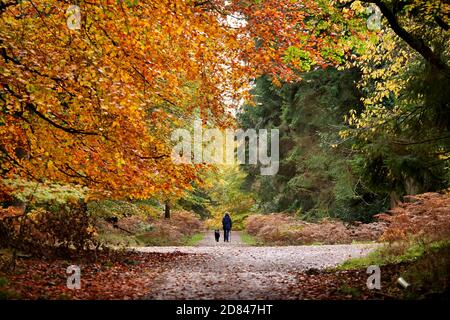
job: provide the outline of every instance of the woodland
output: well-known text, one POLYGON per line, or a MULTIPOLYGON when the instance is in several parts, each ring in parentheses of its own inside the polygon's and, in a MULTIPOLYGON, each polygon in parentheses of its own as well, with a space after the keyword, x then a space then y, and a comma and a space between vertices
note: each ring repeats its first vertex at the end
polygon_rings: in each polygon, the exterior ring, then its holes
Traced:
POLYGON ((9 0, 0 0, 0 299, 135 299, 144 297, 158 275, 175 266, 204 256, 182 252, 134 251, 136 247, 202 246, 213 229, 221 229, 223 213, 230 212, 234 228, 247 248, 368 244, 381 245, 367 255, 342 262, 333 268, 296 274, 305 286, 293 285, 288 290, 297 299, 448 299, 450 284, 450 32, 450 3, 441 0, 9 0), (196 120, 206 129, 279 129, 279 171, 273 175, 261 175, 261 164, 175 163, 171 156, 175 143, 170 135, 179 128, 191 131, 196 120), (366 290, 365 279, 349 287, 347 279, 363 279, 368 265, 384 265, 388 279, 381 294, 366 290), (72 290, 66 286, 68 265, 82 265, 84 290, 72 290), (401 275, 412 285, 407 290, 395 282, 401 275))

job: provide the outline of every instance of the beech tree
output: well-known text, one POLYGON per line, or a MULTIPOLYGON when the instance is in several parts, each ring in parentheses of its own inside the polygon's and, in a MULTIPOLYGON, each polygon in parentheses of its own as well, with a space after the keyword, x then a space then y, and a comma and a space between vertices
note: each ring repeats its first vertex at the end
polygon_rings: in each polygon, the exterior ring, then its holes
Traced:
POLYGON ((154 195, 179 194, 197 180, 197 172, 203 165, 174 165, 170 158, 170 131, 195 115, 220 127, 230 126, 234 121, 229 112, 247 97, 251 82, 258 74, 270 73, 274 81, 299 79, 302 71, 339 63, 345 54, 349 54, 364 35, 358 33, 360 22, 351 10, 343 14, 330 1, 194 1, 190 0, 124 1, 101 0, 78 1, 80 20, 73 29, 68 27, 74 17, 68 7, 74 4, 65 0, 1 0, 0 5, 0 101, 0 153, 2 177, 24 177, 28 179, 80 184, 88 187, 96 196, 144 198, 154 195))

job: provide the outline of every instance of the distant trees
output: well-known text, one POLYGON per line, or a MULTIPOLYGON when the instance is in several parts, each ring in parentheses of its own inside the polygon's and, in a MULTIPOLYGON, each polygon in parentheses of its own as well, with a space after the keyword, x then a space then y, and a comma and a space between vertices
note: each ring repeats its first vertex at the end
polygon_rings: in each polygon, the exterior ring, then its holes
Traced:
POLYGON ((360 106, 360 96, 355 84, 361 76, 357 70, 340 71, 331 69, 317 70, 304 74, 301 82, 284 85, 280 87, 274 86, 268 77, 259 78, 253 91, 258 107, 246 106, 237 118, 243 127, 276 127, 280 129, 280 169, 278 175, 271 177, 259 177, 257 169, 249 166, 243 166, 248 175, 245 185, 256 193, 261 208, 267 212, 286 211, 296 211, 303 217, 311 219, 330 216, 339 217, 345 220, 369 220, 371 215, 386 208, 386 194, 375 194, 370 191, 355 173, 357 162, 357 155, 352 151, 350 141, 342 141, 339 136, 339 131, 345 127, 344 116, 352 107, 360 106))
POLYGON ((330 215, 353 219, 358 217, 365 219, 378 210, 389 205, 393 206, 405 195, 448 188, 450 179, 449 161, 450 125, 450 92, 447 88, 449 81, 449 33, 448 29, 450 5, 441 0, 417 1, 391 1, 338 1, 343 14, 366 16, 368 4, 379 6, 382 15, 380 30, 374 33, 366 32, 369 37, 345 62, 347 69, 359 70, 359 75, 348 79, 349 71, 313 71, 301 74, 303 81, 296 84, 284 84, 279 88, 265 78, 258 79, 254 94, 258 109, 245 108, 239 119, 244 126, 261 125, 279 127, 282 132, 283 159, 278 177, 260 178, 248 168, 249 176, 248 185, 257 190, 261 206, 267 211, 289 210, 293 211, 301 208, 303 215, 330 215), (326 81, 327 77, 323 74, 320 80, 317 75, 323 73, 333 76, 334 81, 326 81), (351 93, 351 99, 342 100, 347 91, 351 93))
POLYGON ((373 1, 381 10, 386 19, 382 19, 383 25, 378 37, 366 44, 368 50, 351 64, 362 70, 362 79, 358 85, 363 96, 362 100, 364 107, 361 112, 354 110, 347 118, 349 129, 341 132, 342 138, 353 139, 353 147, 362 156, 359 174, 369 187, 376 192, 389 192, 393 206, 403 195, 445 188, 449 186, 450 176, 449 166, 450 128, 450 92, 447 87, 450 80, 449 65, 449 41, 448 20, 449 4, 439 0, 413 1, 373 1))
POLYGON ((284 132, 282 169, 277 177, 259 178, 249 169, 249 183, 259 191, 266 210, 301 209, 317 217, 332 210, 339 216, 355 215, 358 207, 367 217, 376 208, 384 206, 388 195, 394 201, 404 194, 445 187, 449 180, 448 170, 450 134, 449 79, 449 4, 441 0, 291 1, 287 0, 239 1, 205 0, 110 1, 106 0, 78 1, 81 15, 80 28, 74 31, 67 27, 67 3, 63 1, 27 1, 1 0, 0 5, 0 171, 1 179, 22 177, 31 180, 85 185, 94 197, 176 199, 193 186, 201 185, 200 173, 206 166, 174 164, 170 158, 172 144, 169 138, 173 128, 184 127, 195 116, 202 118, 204 124, 225 128, 235 124, 230 109, 238 107, 240 102, 250 98, 249 90, 255 78, 258 108, 246 107, 239 120, 245 127, 277 127, 284 132), (367 5, 377 5, 382 14, 380 31, 367 30, 367 5), (338 72, 327 67, 343 66, 346 62, 361 72, 361 80, 355 71, 338 72))

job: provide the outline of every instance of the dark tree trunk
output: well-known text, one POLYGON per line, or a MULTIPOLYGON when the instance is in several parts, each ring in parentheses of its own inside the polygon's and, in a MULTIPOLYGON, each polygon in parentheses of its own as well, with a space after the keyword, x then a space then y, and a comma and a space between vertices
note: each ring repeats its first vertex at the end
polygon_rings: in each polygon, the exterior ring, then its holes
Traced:
POLYGON ((170 219, 170 202, 168 199, 165 203, 164 218, 166 219, 170 219))
MULTIPOLYGON (((401 26, 397 19, 395 12, 391 9, 381 0, 362 0, 362 2, 369 3, 373 3, 377 5, 381 12, 387 20, 392 30, 402 39, 413 49, 421 55, 429 64, 433 66, 439 71, 448 79, 450 76, 450 68, 444 60, 441 60, 440 56, 429 47, 422 38, 413 35, 401 26)), ((445 27, 438 21, 437 23, 442 27, 445 27)), ((348 3, 354 2, 353 0, 348 3)), ((448 24, 446 27, 448 28, 448 24)))

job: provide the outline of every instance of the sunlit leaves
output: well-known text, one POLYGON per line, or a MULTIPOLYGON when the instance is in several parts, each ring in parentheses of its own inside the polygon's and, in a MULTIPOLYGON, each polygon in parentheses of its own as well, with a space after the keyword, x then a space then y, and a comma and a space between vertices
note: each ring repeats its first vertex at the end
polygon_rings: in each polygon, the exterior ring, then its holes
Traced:
POLYGON ((313 69, 341 63, 344 56, 348 55, 361 35, 361 23, 350 10, 343 15, 328 1, 218 1, 197 2, 189 0, 127 1, 104 0, 78 1, 81 19, 77 28, 68 28, 67 2, 35 0, 15 3, 2 11, 0 28, 1 112, 0 125, 2 175, 84 184, 101 196, 136 197, 174 193, 179 194, 197 178, 197 167, 173 165, 169 156, 171 147, 169 140, 171 130, 179 126, 186 126, 195 115, 207 122, 223 128, 233 124, 232 110, 249 97, 248 91, 257 75, 266 73, 274 76, 274 81, 300 79, 299 73, 313 69))
POLYGON ((9 176, 21 175, 33 178, 65 182, 81 183, 106 196, 144 197, 160 192, 180 192, 195 179, 196 167, 174 166, 170 159, 169 132, 178 122, 200 108, 202 116, 223 125, 228 121, 224 111, 223 95, 241 91, 247 84, 242 78, 244 73, 237 65, 231 71, 230 64, 238 60, 239 50, 235 31, 222 28, 215 16, 191 5, 187 1, 128 2, 96 1, 80 3, 82 21, 80 30, 70 30, 66 25, 66 4, 58 1, 32 1, 9 7, 1 16, 2 22, 0 30, 3 57, 0 62, 2 90, 2 125, 0 130, 2 157, 2 165, 9 176))

